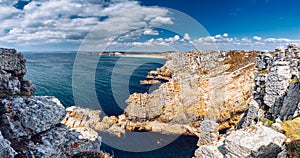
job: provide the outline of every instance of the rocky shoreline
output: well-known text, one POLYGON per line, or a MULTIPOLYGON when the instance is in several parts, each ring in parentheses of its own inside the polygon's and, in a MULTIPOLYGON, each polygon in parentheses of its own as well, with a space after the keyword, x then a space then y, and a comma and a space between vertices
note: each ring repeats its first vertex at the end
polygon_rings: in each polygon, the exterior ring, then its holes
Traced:
POLYGON ((293 140, 299 140, 300 122, 299 116, 300 112, 300 85, 299 81, 300 63, 300 48, 295 45, 290 45, 286 48, 278 48, 273 52, 269 53, 261 51, 194 51, 182 53, 168 53, 166 64, 159 68, 148 73, 147 79, 140 84, 160 84, 159 88, 150 93, 133 93, 126 101, 128 105, 123 115, 106 117, 101 118, 101 111, 81 108, 74 106, 65 109, 55 97, 43 96, 31 96, 35 90, 30 81, 25 81, 23 78, 26 73, 25 60, 22 55, 14 50, 0 49, 0 80, 0 146, 2 150, 0 157, 71 157, 84 152, 98 152, 104 157, 110 156, 100 151, 101 141, 101 131, 121 138, 127 131, 141 131, 156 132, 164 134, 182 134, 198 136, 198 148, 195 152, 195 157, 290 157, 288 145, 293 140))
MULTIPOLYGON (((198 148, 195 152, 195 157, 286 157, 286 143, 293 139, 299 139, 299 119, 295 118, 299 115, 299 98, 298 83, 299 69, 296 65, 299 61, 298 57, 299 49, 296 45, 289 45, 287 49, 280 48, 271 53, 256 51, 194 51, 186 53, 170 53, 166 63, 162 68, 149 72, 147 77, 150 81, 142 81, 147 84, 161 84, 159 88, 150 94, 133 93, 127 100, 128 106, 122 115, 118 116, 105 117, 95 124, 91 123, 88 127, 93 129, 111 133, 120 137, 128 131, 143 131, 158 132, 166 134, 190 134, 199 137, 198 148), (292 132, 290 128, 297 131, 292 132)), ((62 122, 70 128, 84 126, 94 119, 85 120, 91 111, 77 107, 72 107, 67 110, 67 118, 62 122), (81 110, 86 110, 84 112, 73 114, 81 110), (77 122, 83 122, 80 126, 77 122)))
POLYGON ((31 82, 23 79, 26 73, 26 61, 23 57, 22 54, 13 49, 7 49, 1 48, 0 51, 0 119, 0 158, 23 157, 33 158, 36 157, 72 157, 85 152, 93 152, 98 153, 104 157, 108 157, 110 156, 100 151, 101 141, 101 137, 97 135, 92 139, 85 137, 85 131, 76 132, 75 130, 70 130, 64 125, 60 123, 64 118, 66 113, 66 110, 57 98, 49 96, 31 96, 35 91, 35 89, 31 82))

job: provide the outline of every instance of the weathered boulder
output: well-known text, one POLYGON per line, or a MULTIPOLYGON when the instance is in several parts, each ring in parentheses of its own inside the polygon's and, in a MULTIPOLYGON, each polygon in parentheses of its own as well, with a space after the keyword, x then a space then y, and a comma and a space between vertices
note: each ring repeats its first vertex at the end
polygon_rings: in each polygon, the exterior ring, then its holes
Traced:
POLYGON ((212 157, 217 158, 226 157, 231 158, 250 157, 248 158, 261 157, 268 157, 272 158, 277 156, 282 150, 284 143, 286 139, 285 135, 282 134, 268 127, 258 124, 253 126, 233 131, 225 135, 218 140, 215 141, 208 144, 202 145, 195 151, 195 157, 198 158, 212 157))
POLYGON ((35 96, 30 98, 22 97, 16 97, 0 100, 1 114, 1 125, 0 129, 5 135, 11 138, 17 138, 23 136, 28 136, 45 131, 53 127, 57 124, 64 118, 65 114, 65 109, 57 98, 53 97, 46 96, 40 97, 42 96, 35 96))
POLYGON ((282 152, 281 151, 281 148, 286 139, 285 135, 282 134, 262 125, 256 125, 247 128, 235 131, 231 133, 225 138, 224 142, 224 146, 227 152, 225 156, 228 157, 276 157, 278 153, 282 152))
POLYGON ((3 158, 9 158, 13 157, 17 154, 15 150, 10 146, 11 142, 10 142, 3 137, 0 131, 0 157, 3 158))
POLYGON ((202 145, 196 150, 194 155, 195 155, 196 158, 220 158, 224 157, 224 155, 226 151, 224 147, 224 137, 222 137, 219 141, 215 141, 211 143, 206 145, 202 145))

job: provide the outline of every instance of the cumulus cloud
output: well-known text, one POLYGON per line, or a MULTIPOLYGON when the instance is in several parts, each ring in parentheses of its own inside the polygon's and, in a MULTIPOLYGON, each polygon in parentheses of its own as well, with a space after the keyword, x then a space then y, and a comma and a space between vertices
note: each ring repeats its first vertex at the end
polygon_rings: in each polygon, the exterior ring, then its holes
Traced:
POLYGON ((257 41, 260 41, 262 38, 258 36, 253 36, 253 39, 257 41))
POLYGON ((144 42, 140 42, 114 43, 115 45, 127 47, 141 47, 148 48, 150 47, 155 48, 164 47, 165 50, 180 51, 187 51, 195 49, 204 50, 218 49, 221 50, 235 50, 239 49, 254 50, 274 50, 277 46, 281 46, 279 45, 285 46, 292 43, 300 43, 300 40, 295 40, 283 38, 264 38, 257 36, 251 37, 253 38, 243 37, 244 38, 229 37, 229 34, 226 33, 222 35, 219 34, 214 36, 210 36, 202 37, 195 39, 190 38, 189 34, 186 34, 182 37, 176 35, 172 37, 164 38, 153 38, 144 42), (178 45, 183 46, 178 49, 178 45))
MULTIPOLYGON (((21 46, 25 47, 29 44, 38 46, 42 44, 56 43, 58 44, 65 43, 66 45, 76 43, 79 45, 86 35, 87 35, 93 30, 97 29, 93 36, 104 41, 108 39, 112 36, 116 36, 138 28, 148 28, 152 26, 156 26, 172 24, 172 19, 168 15, 168 10, 156 7, 151 7, 141 6, 138 2, 129 0, 117 0, 105 1, 93 0, 89 1, 81 0, 66 0, 62 1, 54 0, 38 0, 29 2, 23 9, 18 9, 13 6, 17 3, 17 1, 1 0, 0 3, 0 43, 17 43, 21 46)), ((138 35, 158 35, 158 32, 150 29, 148 29, 138 35)))

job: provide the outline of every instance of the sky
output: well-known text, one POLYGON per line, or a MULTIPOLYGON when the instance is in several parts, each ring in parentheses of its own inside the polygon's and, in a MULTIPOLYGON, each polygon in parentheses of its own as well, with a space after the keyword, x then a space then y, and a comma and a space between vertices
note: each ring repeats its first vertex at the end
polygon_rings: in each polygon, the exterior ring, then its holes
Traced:
POLYGON ((292 43, 300 43, 300 1, 296 0, 138 0, 20 0, 0 0, 0 47, 14 48, 20 51, 68 51, 72 50, 93 51, 143 51, 147 52, 176 51, 186 51, 194 49, 217 49, 221 50, 238 49, 274 50, 276 46, 285 45, 292 43))

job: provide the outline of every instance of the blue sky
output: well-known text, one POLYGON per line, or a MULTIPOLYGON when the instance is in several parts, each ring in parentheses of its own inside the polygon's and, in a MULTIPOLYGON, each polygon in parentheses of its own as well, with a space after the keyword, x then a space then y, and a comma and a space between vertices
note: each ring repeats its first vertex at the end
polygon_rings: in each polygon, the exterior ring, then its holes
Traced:
POLYGON ((300 33, 300 8, 299 10, 300 1, 296 0, 191 0, 187 1, 181 0, 144 0, 141 4, 148 5, 155 5, 173 8, 188 14, 197 20, 213 35, 227 33, 233 36, 240 37, 248 36, 249 37, 257 35, 264 37, 281 37, 299 39, 300 33))
POLYGON ((110 50, 133 51, 187 51, 193 49, 249 49, 274 50, 276 46, 292 43, 300 43, 300 1, 296 0, 195 0, 142 0, 140 1, 130 0, 23 0, 0 0, 0 47, 6 47, 15 48, 21 51, 40 51, 63 50, 93 50, 97 51, 110 50))

